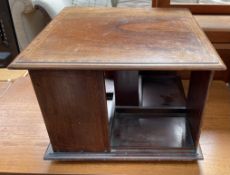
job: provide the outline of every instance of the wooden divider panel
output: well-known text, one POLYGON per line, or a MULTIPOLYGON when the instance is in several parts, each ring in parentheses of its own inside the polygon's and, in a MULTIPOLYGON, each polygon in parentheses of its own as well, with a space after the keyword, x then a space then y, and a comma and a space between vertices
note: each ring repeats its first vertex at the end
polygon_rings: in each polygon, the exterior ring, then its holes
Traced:
POLYGON ((108 127, 108 122, 106 101, 106 97, 103 72, 99 71, 87 71, 65 70, 30 70, 30 74, 37 97, 44 119, 51 142, 54 151, 59 152, 74 152, 83 151, 90 152, 105 151, 109 150, 108 127))

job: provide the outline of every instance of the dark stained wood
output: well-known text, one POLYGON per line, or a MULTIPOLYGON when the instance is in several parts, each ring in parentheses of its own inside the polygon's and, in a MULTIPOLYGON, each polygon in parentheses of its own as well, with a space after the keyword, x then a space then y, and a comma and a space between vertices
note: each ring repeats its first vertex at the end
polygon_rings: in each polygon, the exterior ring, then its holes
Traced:
POLYGON ((188 118, 191 129, 192 135, 194 142, 195 146, 198 146, 201 129, 202 123, 202 117, 208 93, 209 86, 213 77, 213 72, 211 71, 193 71, 192 73, 191 71, 190 83, 188 93, 187 102, 188 114, 188 118))
POLYGON ((190 12, 185 9, 152 9, 106 8, 67 8, 59 14, 37 38, 32 42, 28 48, 23 51, 11 65, 10 68, 16 68, 20 69, 24 68, 29 69, 47 68, 52 69, 71 69, 130 70, 207 70, 205 69, 219 70, 226 69, 223 63, 209 41, 200 28, 190 12))
POLYGON ((230 82, 230 69, 229 71, 230 65, 230 47, 229 49, 225 48, 227 49, 219 48, 221 49, 217 49, 218 54, 220 55, 225 64, 228 68, 226 71, 216 71, 215 74, 214 79, 218 80, 222 80, 228 83, 230 82))
POLYGON ((152 7, 169 7, 170 5, 170 0, 152 0, 152 7))
POLYGON ((157 7, 158 5, 158 1, 156 0, 152 0, 152 7, 157 7))
POLYGON ((139 96, 139 72, 137 71, 116 71, 115 74, 114 81, 115 79, 115 92, 116 98, 115 96, 117 106, 139 106, 140 97, 139 96))
MULTIPOLYGON (((206 82, 210 80, 205 73, 215 70, 224 70, 225 66, 215 50, 189 11, 185 9, 147 9, 71 8, 67 8, 58 16, 49 25, 11 65, 10 68, 24 68, 29 69, 50 138, 54 153, 48 151, 45 158, 59 160, 72 160, 70 155, 74 154, 73 160, 80 160, 83 156, 91 155, 89 160, 101 160, 99 154, 105 155, 104 160, 111 155, 110 160, 130 160, 186 160, 180 156, 185 156, 187 161, 197 159, 198 143, 203 109, 207 92, 206 82), (187 70, 198 71, 192 73, 188 102, 188 106, 191 112, 189 119, 192 128, 191 132, 195 142, 195 147, 191 148, 194 155, 188 155, 180 149, 169 155, 163 148, 159 148, 163 154, 159 155, 156 150, 150 150, 156 153, 149 155, 141 154, 143 150, 138 149, 135 155, 125 152, 115 152, 109 142, 108 124, 104 80, 104 72, 109 70, 116 71, 115 82, 116 104, 130 107, 139 105, 141 87, 139 85, 138 70, 154 70, 169 71, 187 70), (193 99, 199 89, 199 98, 193 99), (48 157, 49 153, 54 154, 52 158, 48 157), (196 87, 196 82, 203 81, 196 87), (201 73, 201 79, 197 80, 200 76, 196 73, 201 73)), ((164 136, 157 138, 168 140, 168 131, 164 136)), ((148 121, 141 119, 139 124, 144 123, 148 125, 148 121)), ((142 129, 153 129, 156 127, 147 127, 142 129)), ((126 126, 130 129, 126 122, 122 123, 126 126)), ((134 142, 139 141, 134 136, 134 142)), ((137 136, 144 136, 140 132, 137 136)), ((187 120, 183 120, 185 126, 187 120)), ((187 134, 187 128, 183 129, 187 134)))
POLYGON ((62 153, 62 154, 54 152, 53 151, 49 145, 45 155, 45 160, 49 160, 70 161, 80 161, 82 162, 95 161, 99 163, 105 162, 106 163, 113 161, 114 162, 138 162, 163 161, 169 161, 167 162, 176 161, 188 161, 203 160, 202 152, 201 151, 200 147, 198 147, 197 151, 186 149, 182 150, 170 149, 172 150, 164 149, 166 150, 160 149, 155 149, 157 150, 149 149, 143 149, 142 151, 139 149, 122 149, 114 150, 111 152, 88 153, 70 152, 62 153))
POLYGON ((180 77, 175 75, 155 76, 154 77, 154 72, 152 76, 143 76, 142 79, 142 94, 143 94, 142 98, 142 102, 141 106, 148 108, 160 108, 171 109, 169 108, 178 109, 184 109, 186 104, 185 99, 184 89, 183 88, 180 77))
POLYGON ((111 144, 115 149, 126 150, 130 149, 132 151, 137 150, 141 152, 149 150, 149 152, 158 150, 159 154, 163 152, 169 152, 173 150, 177 150, 182 152, 186 149, 194 152, 194 147, 192 138, 190 130, 187 125, 186 117, 185 113, 151 113, 142 114, 138 113, 117 113, 114 118, 111 135, 112 139, 112 143, 111 144), (176 130, 178 132, 172 132, 176 130))
MULTIPOLYGON (((230 31, 226 31, 219 29, 219 31, 206 31, 204 30, 206 34, 212 43, 230 43, 230 31)), ((217 24, 219 23, 214 23, 217 24)))
POLYGON ((70 70, 66 71, 56 70, 31 70, 29 71, 37 97, 43 116, 50 139, 54 151, 59 152, 72 152, 87 151, 91 152, 100 151, 109 151, 108 122, 106 100, 104 78, 103 72, 97 71, 82 71, 70 70))

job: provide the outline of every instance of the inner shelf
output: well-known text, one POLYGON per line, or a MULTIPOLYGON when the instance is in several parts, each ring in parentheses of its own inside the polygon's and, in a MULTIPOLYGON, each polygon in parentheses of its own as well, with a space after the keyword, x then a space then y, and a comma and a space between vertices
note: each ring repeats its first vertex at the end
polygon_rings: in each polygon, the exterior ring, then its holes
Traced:
POLYGON ((175 113, 153 114, 147 114, 125 113, 116 113, 114 117, 112 122, 111 133, 111 145, 112 149, 173 149, 182 149, 193 150, 194 148, 193 140, 191 135, 189 126, 188 122, 186 118, 186 114, 175 113))
POLYGON ((142 151, 166 150, 173 151, 175 150, 192 151, 196 150, 194 144, 187 118, 186 99, 182 83, 180 77, 173 72, 171 73, 158 72, 156 73, 143 73, 140 75, 141 83, 141 96, 141 102, 139 106, 115 106, 113 115, 110 118, 110 130, 111 150, 120 151, 122 150, 133 151, 137 150, 142 151))

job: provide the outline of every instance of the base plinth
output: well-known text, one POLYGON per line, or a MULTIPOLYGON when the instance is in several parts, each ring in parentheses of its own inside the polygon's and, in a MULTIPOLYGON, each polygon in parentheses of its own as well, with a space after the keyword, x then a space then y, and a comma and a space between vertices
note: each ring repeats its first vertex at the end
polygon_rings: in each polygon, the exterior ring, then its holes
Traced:
POLYGON ((44 159, 46 160, 67 161, 135 161, 185 161, 189 161, 202 160, 203 156, 201 151, 200 146, 198 146, 197 151, 177 150, 169 150, 165 151, 159 150, 143 150, 143 153, 138 150, 134 150, 130 151, 131 150, 122 151, 112 150, 111 152, 103 153, 96 153, 74 152, 53 152, 52 147, 53 146, 49 145, 45 154, 44 159))

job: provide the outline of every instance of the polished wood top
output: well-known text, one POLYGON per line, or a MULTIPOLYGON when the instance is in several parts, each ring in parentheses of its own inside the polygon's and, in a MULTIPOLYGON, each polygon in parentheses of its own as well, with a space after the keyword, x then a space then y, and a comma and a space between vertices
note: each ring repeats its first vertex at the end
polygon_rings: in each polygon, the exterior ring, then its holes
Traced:
POLYGON ((36 69, 43 68, 66 69, 76 69, 127 70, 179 70, 183 69, 196 70, 220 70, 225 69, 225 66, 207 38, 196 22, 191 13, 185 9, 137 9, 115 8, 81 8, 71 7, 63 10, 43 31, 16 59, 10 66, 10 68, 36 69))

